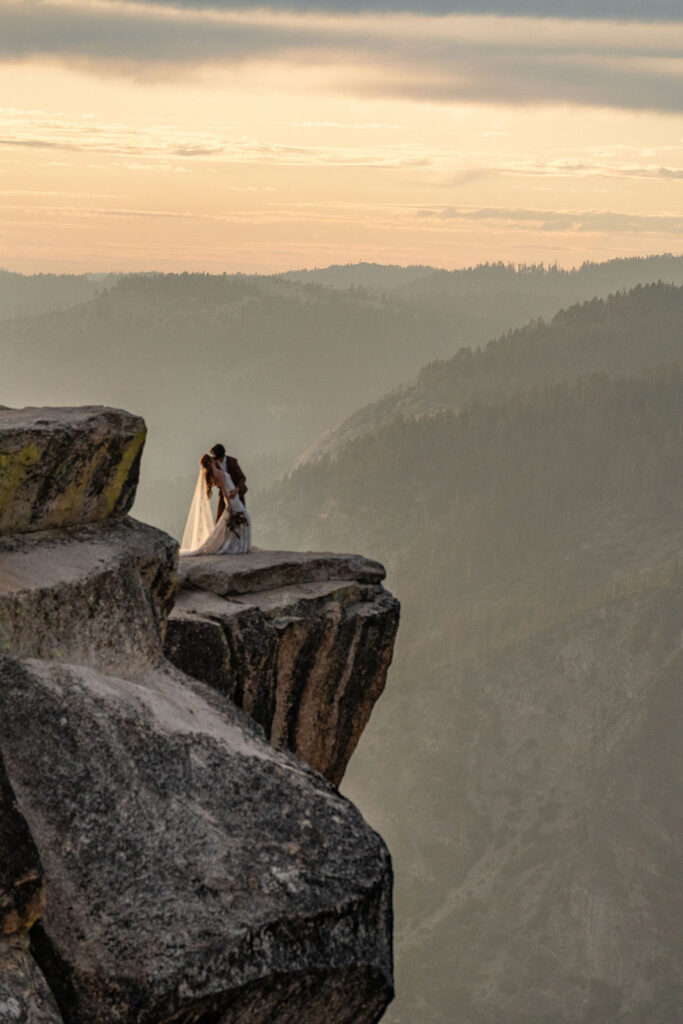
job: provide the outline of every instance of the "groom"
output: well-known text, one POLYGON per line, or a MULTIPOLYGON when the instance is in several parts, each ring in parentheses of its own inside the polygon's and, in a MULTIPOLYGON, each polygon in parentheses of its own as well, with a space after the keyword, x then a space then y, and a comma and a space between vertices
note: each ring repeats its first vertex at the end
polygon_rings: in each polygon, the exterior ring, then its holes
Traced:
MULTIPOLYGON (((233 481, 234 489, 231 493, 231 498, 238 494, 242 502, 246 504, 245 496, 247 491, 246 478, 236 458, 226 454, 225 447, 221 444, 216 444, 210 450, 211 455, 215 458, 224 472, 227 472, 233 481)), ((217 510, 216 523, 225 509, 225 500, 220 492, 217 510)))

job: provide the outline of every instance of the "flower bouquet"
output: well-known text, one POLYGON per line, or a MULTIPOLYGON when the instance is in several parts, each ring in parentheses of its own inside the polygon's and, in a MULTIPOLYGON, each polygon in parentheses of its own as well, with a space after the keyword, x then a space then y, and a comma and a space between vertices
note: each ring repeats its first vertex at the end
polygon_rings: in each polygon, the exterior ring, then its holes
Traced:
POLYGON ((249 524, 245 514, 241 511, 234 510, 230 509, 228 521, 228 530, 239 537, 241 529, 249 524))

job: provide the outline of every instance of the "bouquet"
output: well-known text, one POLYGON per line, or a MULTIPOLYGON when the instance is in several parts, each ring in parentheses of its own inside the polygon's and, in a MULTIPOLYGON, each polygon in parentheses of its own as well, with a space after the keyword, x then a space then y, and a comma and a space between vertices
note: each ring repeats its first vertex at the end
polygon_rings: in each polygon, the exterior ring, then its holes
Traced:
POLYGON ((228 530, 239 537, 241 529, 249 524, 245 514, 243 512, 230 509, 228 521, 228 530))

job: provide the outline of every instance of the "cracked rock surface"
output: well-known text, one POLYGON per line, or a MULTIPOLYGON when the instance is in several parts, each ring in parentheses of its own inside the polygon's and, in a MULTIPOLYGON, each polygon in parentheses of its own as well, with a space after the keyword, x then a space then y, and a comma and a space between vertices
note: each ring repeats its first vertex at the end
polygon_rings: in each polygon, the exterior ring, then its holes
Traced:
POLYGON ((392 655, 399 614, 399 602, 380 585, 383 567, 360 557, 312 553, 253 552, 242 556, 181 558, 179 573, 182 589, 168 625, 166 654, 180 668, 225 693, 259 723, 274 746, 289 749, 338 786, 378 696, 383 692, 392 655))
POLYGON ((35 839, 50 882, 46 912, 33 933, 33 949, 67 1021, 91 1024, 97 1022, 260 1021, 255 1005, 281 1005, 277 1019, 348 1024, 376 1021, 392 993, 390 861, 381 839, 367 827, 358 811, 325 781, 288 754, 268 746, 251 720, 225 699, 171 669, 151 671, 142 683, 106 676, 86 667, 4 658, 0 663, 0 741, 24 817, 35 839))

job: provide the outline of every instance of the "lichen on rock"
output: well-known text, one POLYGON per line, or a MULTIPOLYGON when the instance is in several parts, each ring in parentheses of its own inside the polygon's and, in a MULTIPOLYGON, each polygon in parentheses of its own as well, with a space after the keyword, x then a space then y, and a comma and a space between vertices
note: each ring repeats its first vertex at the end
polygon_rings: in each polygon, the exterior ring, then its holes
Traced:
POLYGON ((0 533, 26 532, 100 521, 115 515, 125 515, 132 505, 138 478, 140 459, 146 434, 144 420, 123 411, 101 407, 85 407, 77 409, 36 409, 0 410, 0 533))

